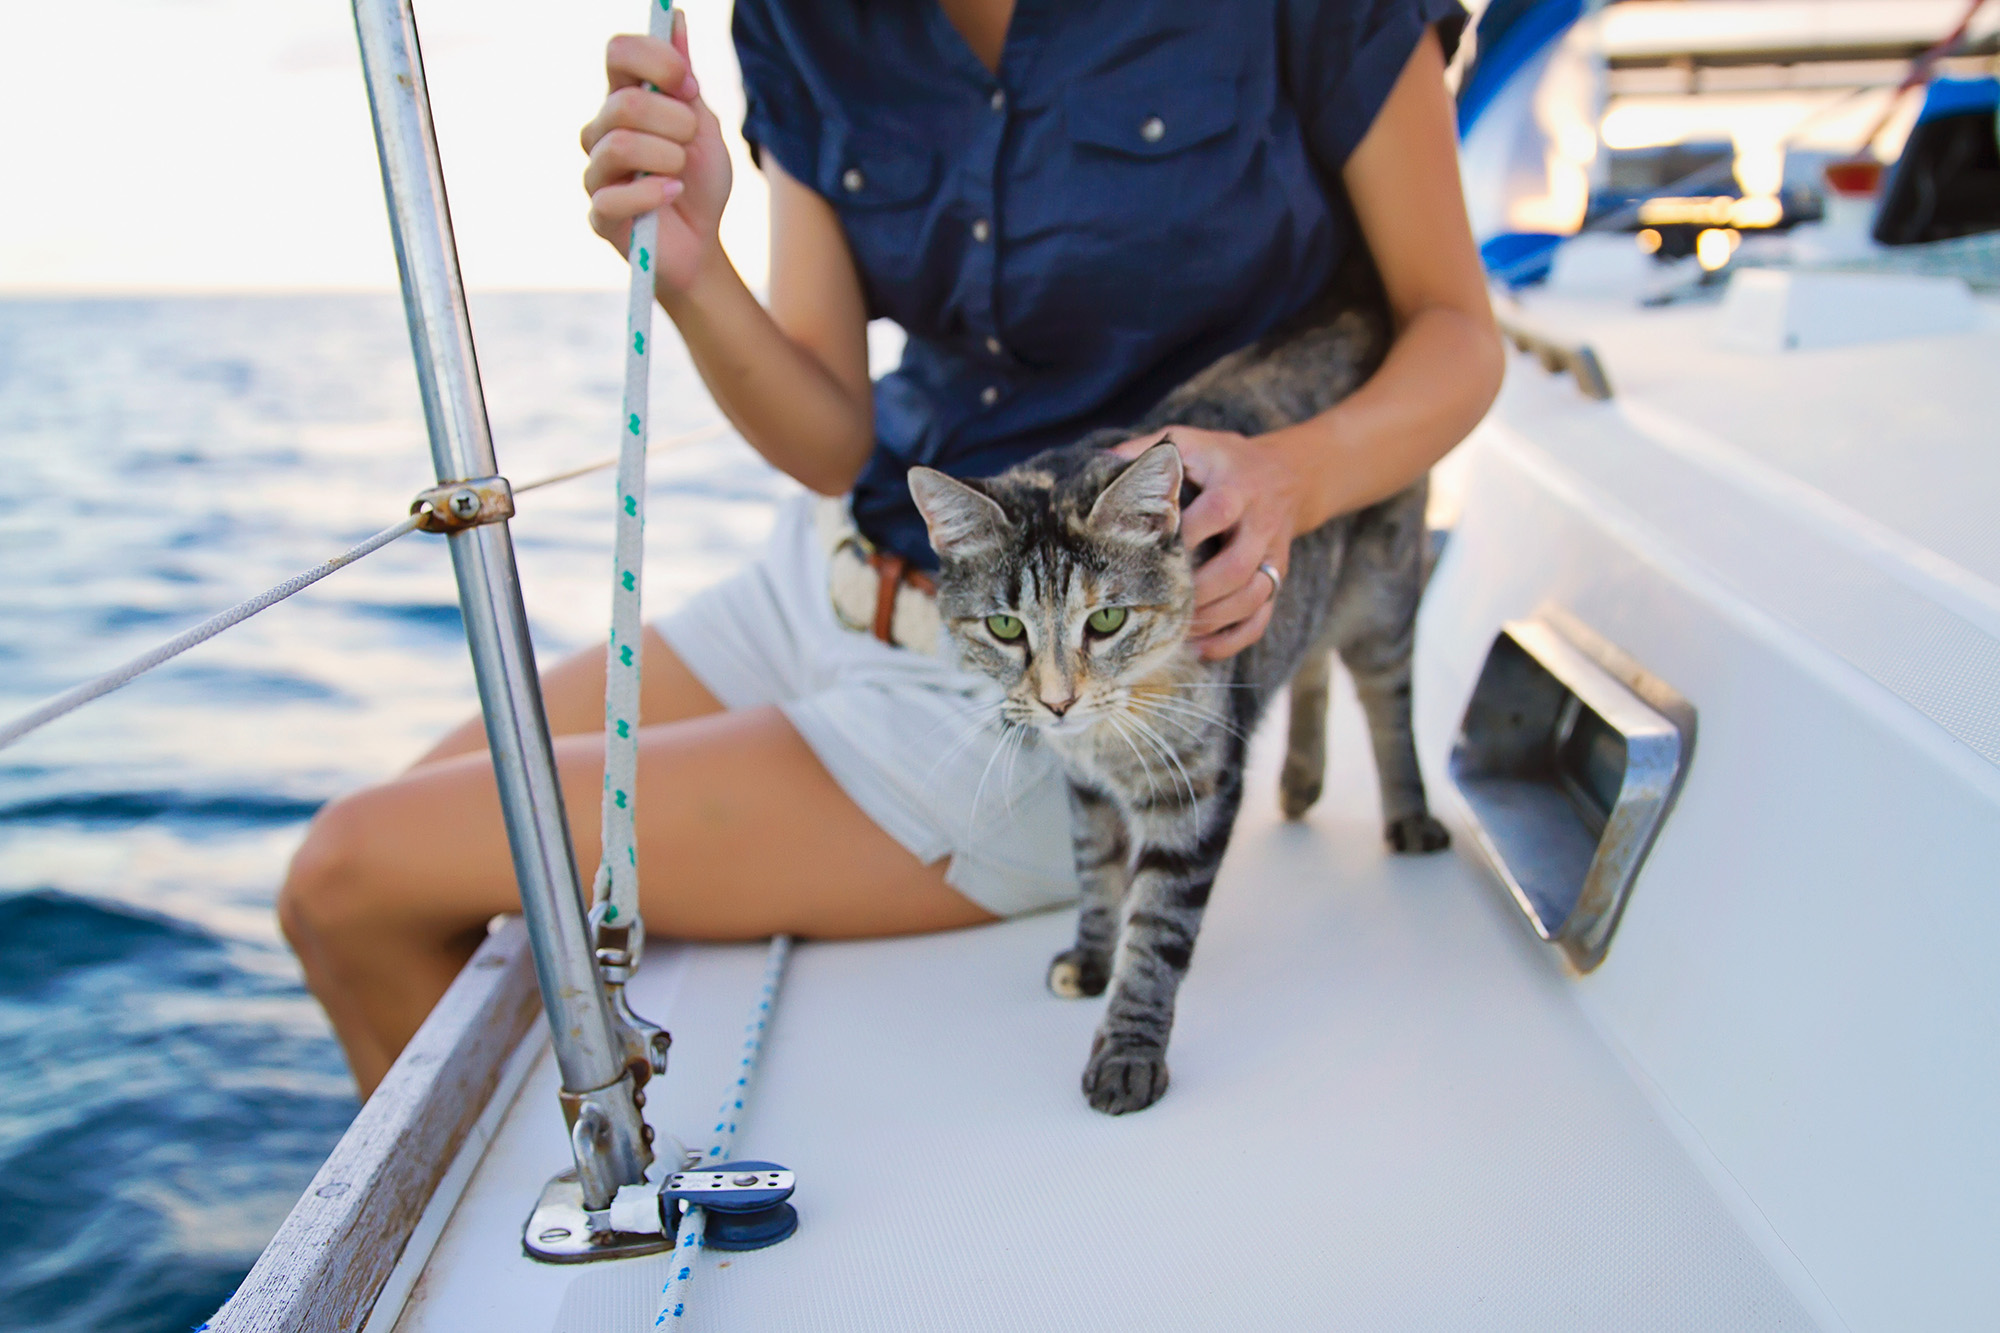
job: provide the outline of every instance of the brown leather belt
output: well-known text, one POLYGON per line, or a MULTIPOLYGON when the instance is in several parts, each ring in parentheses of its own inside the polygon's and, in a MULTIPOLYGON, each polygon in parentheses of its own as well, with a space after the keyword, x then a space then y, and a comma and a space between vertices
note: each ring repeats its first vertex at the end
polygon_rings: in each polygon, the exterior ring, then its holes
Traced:
POLYGON ((856 529, 844 501, 824 497, 815 505, 814 524, 828 563, 828 592, 837 621, 850 630, 869 635, 883 643, 925 654, 936 654, 943 650, 944 631, 937 614, 935 578, 903 559, 875 549, 856 529))
POLYGON ((879 551, 869 551, 865 558, 878 577, 875 607, 871 630, 874 637, 887 644, 896 644, 891 631, 897 594, 901 586, 908 585, 929 596, 936 596, 937 587, 934 579, 899 556, 879 551))

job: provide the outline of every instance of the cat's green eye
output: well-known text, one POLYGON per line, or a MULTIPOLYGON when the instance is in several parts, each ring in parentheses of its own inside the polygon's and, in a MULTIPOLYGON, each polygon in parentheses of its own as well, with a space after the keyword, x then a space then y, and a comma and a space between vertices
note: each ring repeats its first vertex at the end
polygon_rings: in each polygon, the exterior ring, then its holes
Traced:
POLYGON ((1005 641, 1018 640, 1024 633, 1024 628, 1021 620, 1013 615, 997 614, 986 618, 986 626, 995 638, 1005 641))
POLYGON ((1096 634, 1107 636, 1116 632, 1127 621, 1128 609, 1124 607, 1105 607, 1094 612, 1088 617, 1087 624, 1089 629, 1096 634))

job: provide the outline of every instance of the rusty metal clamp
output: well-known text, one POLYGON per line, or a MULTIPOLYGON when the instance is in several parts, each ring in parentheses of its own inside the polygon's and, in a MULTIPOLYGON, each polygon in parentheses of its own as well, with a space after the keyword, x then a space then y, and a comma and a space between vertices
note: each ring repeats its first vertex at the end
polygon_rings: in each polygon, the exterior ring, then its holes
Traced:
POLYGON ((515 515, 512 487, 505 477, 492 476, 447 483, 420 492, 412 502, 409 512, 420 515, 418 527, 426 532, 450 534, 473 527, 508 520, 515 515))

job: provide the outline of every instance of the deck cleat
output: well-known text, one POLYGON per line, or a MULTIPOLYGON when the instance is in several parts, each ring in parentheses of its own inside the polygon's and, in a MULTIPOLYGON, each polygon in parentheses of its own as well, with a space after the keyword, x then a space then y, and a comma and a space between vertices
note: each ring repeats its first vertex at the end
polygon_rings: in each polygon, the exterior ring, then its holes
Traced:
POLYGON ((794 1172, 771 1162, 744 1160, 724 1163, 712 1168, 677 1172, 669 1175, 661 1192, 663 1209, 671 1199, 677 1219, 690 1206, 700 1206, 709 1212, 704 1241, 705 1248, 733 1251, 761 1249, 787 1239, 799 1225, 796 1209, 788 1202, 795 1188, 794 1172))

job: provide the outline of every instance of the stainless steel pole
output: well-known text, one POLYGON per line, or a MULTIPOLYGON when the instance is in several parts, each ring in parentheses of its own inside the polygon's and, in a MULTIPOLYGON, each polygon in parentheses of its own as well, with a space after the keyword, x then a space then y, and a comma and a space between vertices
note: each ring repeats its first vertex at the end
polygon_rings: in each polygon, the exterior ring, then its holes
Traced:
MULTIPOLYGON (((619 1185, 640 1182, 651 1159, 627 1040, 618 1028, 599 981, 559 787, 508 527, 503 521, 457 530, 449 538, 505 821, 562 1085, 585 1208, 603 1210, 619 1185)), ((491 477, 497 471, 459 269, 410 0, 352 0, 408 319, 438 481, 444 483, 491 477)))

